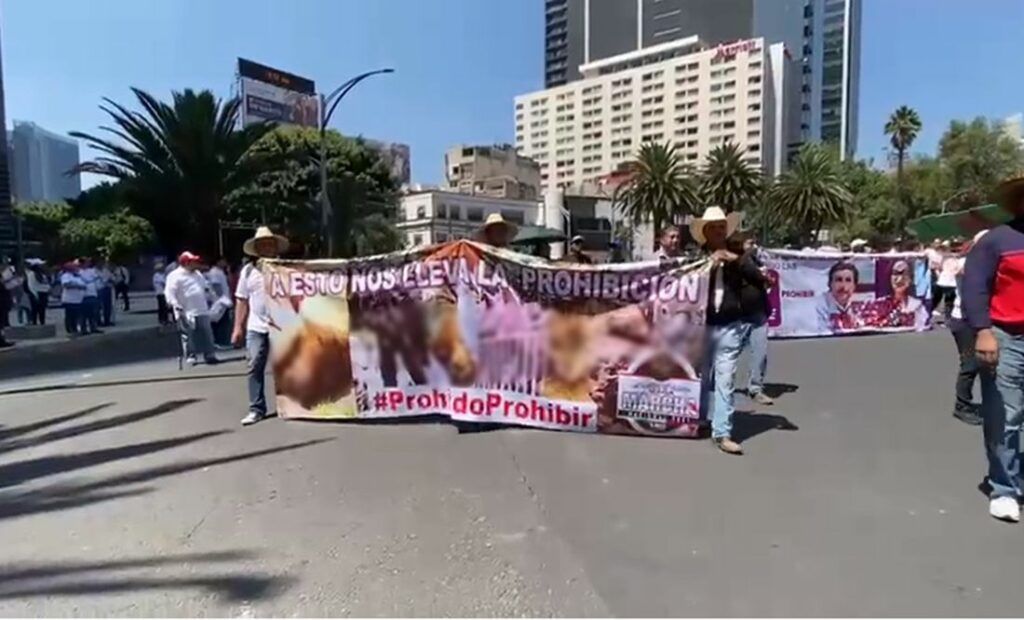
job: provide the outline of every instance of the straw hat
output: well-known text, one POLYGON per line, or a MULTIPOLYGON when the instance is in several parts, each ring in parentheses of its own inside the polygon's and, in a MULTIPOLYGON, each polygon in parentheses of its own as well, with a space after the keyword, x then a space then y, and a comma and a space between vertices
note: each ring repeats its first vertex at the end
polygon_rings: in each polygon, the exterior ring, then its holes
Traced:
POLYGON ((1021 170, 1002 181, 995 189, 995 197, 999 205, 1005 209, 1010 209, 1016 206, 1015 204, 1019 199, 1024 191, 1024 170, 1021 170))
POLYGON ((739 226, 743 216, 737 212, 726 214, 722 208, 717 206, 707 207, 701 218, 694 218, 690 223, 690 233, 699 245, 703 245, 706 241, 704 233, 704 226, 708 223, 725 221, 727 229, 726 236, 731 236, 739 226))
POLYGON ((497 226, 507 227, 508 231, 508 236, 510 241, 514 238, 519 228, 515 224, 504 219, 500 213, 491 213, 486 219, 484 223, 477 232, 478 239, 484 239, 485 233, 490 227, 497 226))
POLYGON ((258 256, 256 249, 256 242, 265 239, 274 239, 277 243, 277 253, 282 254, 287 251, 289 244, 288 239, 280 235, 274 234, 269 227, 264 226, 260 226, 253 237, 245 241, 243 245, 243 251, 246 255, 253 256, 258 256))

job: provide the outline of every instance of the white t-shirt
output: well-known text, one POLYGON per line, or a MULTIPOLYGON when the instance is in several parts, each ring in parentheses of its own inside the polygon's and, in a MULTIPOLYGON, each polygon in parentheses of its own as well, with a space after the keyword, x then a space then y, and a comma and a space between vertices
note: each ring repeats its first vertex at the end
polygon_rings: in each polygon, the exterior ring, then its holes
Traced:
POLYGON ((932 271, 937 271, 941 268, 943 258, 941 252, 934 248, 928 248, 924 252, 928 261, 929 267, 932 271))
POLYGON ((85 297, 94 297, 98 296, 99 275, 96 269, 90 267, 81 270, 79 274, 81 278, 85 283, 86 287, 85 292, 85 297))
POLYGON ((221 268, 214 266, 209 271, 206 276, 209 283, 214 292, 214 296, 218 298, 229 295, 229 285, 227 277, 225 273, 221 268))
POLYGON ((166 286, 166 281, 167 277, 161 269, 154 272, 152 279, 152 284, 155 295, 164 295, 166 286))
POLYGON ((957 261, 956 262, 955 280, 956 286, 956 293, 953 306, 950 312, 951 319, 963 319, 961 306, 963 270, 966 258, 961 257, 953 260, 957 261))
POLYGON ((249 307, 247 322, 247 331, 251 331, 264 334, 269 332, 270 317, 263 275, 255 265, 246 265, 241 271, 235 294, 236 298, 247 300, 249 307))
POLYGON ((61 288, 61 302, 68 304, 81 304, 85 295, 85 283, 78 273, 65 272, 60 276, 61 288))
POLYGON ((182 267, 178 267, 167 276, 165 294, 167 301, 171 306, 184 312, 185 316, 190 317, 209 314, 208 292, 209 285, 204 276, 197 271, 189 271, 182 267))
POLYGON ((110 287, 113 280, 113 274, 108 267, 103 267, 97 270, 98 282, 97 284, 100 289, 110 287))
POLYGON ((947 256, 942 261, 936 282, 939 287, 956 287, 956 276, 961 264, 959 258, 954 256, 947 256))

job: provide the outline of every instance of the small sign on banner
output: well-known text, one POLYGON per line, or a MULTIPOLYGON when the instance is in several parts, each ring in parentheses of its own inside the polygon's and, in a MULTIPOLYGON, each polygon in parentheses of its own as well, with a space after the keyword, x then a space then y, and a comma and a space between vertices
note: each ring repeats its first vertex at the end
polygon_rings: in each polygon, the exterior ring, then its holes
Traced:
POLYGON ((681 379, 660 380, 649 377, 629 375, 623 375, 618 378, 618 416, 644 426, 663 430, 683 422, 691 422, 699 419, 700 381, 681 379))

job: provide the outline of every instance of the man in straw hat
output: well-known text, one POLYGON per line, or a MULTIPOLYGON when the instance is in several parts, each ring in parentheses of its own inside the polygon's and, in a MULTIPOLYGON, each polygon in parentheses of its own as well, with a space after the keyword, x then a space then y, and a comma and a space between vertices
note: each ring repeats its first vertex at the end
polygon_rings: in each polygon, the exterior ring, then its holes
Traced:
POLYGON ((727 240, 738 228, 741 218, 739 213, 726 214, 720 207, 712 206, 707 208, 700 218, 694 218, 689 226, 691 234, 713 262, 706 319, 709 332, 709 346, 706 353, 704 379, 702 383, 702 406, 711 405, 712 442, 724 453, 736 455, 742 454, 742 447, 732 439, 732 419, 734 411, 734 382, 739 355, 749 338, 754 304, 750 300, 754 288, 759 289, 768 285, 765 277, 748 255, 741 255, 727 250, 727 240))
POLYGON ((961 306, 967 322, 976 333, 974 350, 981 365, 982 405, 984 440, 988 458, 989 512, 994 518, 1014 522, 1020 520, 1020 434, 1024 413, 1024 275, 1024 170, 1001 183, 996 189, 997 201, 1012 217, 1011 221, 995 228, 979 240, 967 255, 962 282, 963 296, 961 306))
POLYGON ((486 219, 484 223, 477 232, 476 239, 479 242, 485 243, 498 248, 505 248, 509 246, 519 230, 515 224, 504 219, 500 213, 491 213, 486 219))
MULTIPOLYGON (((243 425, 251 425, 267 417, 267 405, 265 391, 265 373, 269 352, 269 328, 270 318, 263 274, 253 262, 242 267, 235 293, 236 310, 232 341, 236 346, 245 343, 247 351, 249 408, 247 414, 241 421, 243 425)), ((244 243, 243 251, 246 255, 257 258, 275 258, 287 251, 289 243, 285 237, 275 234, 266 226, 258 228, 255 235, 244 243)))

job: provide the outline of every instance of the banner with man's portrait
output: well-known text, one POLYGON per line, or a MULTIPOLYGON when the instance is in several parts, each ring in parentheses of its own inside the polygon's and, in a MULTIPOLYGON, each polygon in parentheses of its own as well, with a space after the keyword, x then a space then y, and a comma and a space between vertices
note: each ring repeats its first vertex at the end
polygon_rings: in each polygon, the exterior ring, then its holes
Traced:
POLYGON ((554 263, 465 241, 363 259, 300 262, 267 260, 263 265, 271 313, 271 349, 279 415, 288 418, 392 418, 437 414, 463 421, 522 425, 557 430, 676 437, 695 437, 702 417, 700 393, 708 283, 708 263, 658 262, 593 266, 554 263))
POLYGON ((800 251, 767 250, 762 254, 772 285, 769 291, 769 335, 773 337, 825 336, 872 332, 922 331, 931 328, 931 275, 924 253, 848 254, 800 251))

